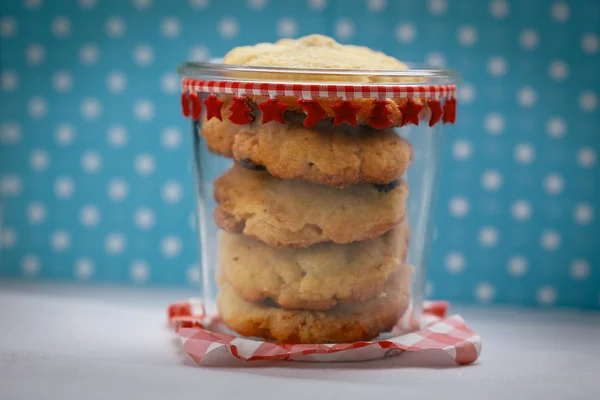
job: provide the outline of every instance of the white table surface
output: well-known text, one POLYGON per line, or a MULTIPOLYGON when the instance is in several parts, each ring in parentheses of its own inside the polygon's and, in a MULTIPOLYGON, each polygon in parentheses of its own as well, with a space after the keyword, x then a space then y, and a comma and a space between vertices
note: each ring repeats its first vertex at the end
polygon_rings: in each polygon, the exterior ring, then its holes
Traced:
POLYGON ((180 342, 166 326, 165 308, 168 303, 194 295, 190 291, 72 286, 61 284, 31 284, 0 282, 0 399, 167 399, 314 399, 318 398, 369 399, 378 394, 397 399, 423 398, 430 399, 458 398, 463 399, 596 399, 600 390, 600 314, 571 311, 528 311, 512 309, 462 308, 458 310, 471 327, 484 337, 483 355, 475 365, 458 367, 449 362, 430 363, 428 355, 406 354, 399 357, 367 362, 326 364, 282 362, 264 364, 246 363, 247 367, 197 367, 182 350, 180 342))

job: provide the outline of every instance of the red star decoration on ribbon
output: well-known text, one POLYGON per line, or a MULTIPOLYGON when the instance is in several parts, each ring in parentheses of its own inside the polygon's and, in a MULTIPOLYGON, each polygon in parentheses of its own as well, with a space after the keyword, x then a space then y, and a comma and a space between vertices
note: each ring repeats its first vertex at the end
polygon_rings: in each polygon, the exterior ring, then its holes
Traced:
POLYGON ((434 126, 439 121, 442 116, 442 108, 440 103, 438 100, 430 99, 427 103, 430 109, 431 113, 429 124, 430 127, 434 126))
POLYGON ((402 120, 401 127, 411 123, 418 126, 419 122, 419 114, 424 106, 414 102, 412 99, 408 99, 408 101, 399 107, 402 113, 402 120))
POLYGON ((375 100, 371 112, 371 116, 367 122, 371 127, 379 129, 383 129, 388 127, 393 123, 392 119, 388 116, 393 113, 387 108, 387 100, 375 100))
POLYGON ((182 92, 181 95, 181 100, 182 112, 183 114, 186 118, 190 116, 190 101, 187 92, 182 92))
POLYGON ((253 119, 250 114, 251 109, 246 103, 246 97, 242 97, 234 96, 232 106, 228 109, 231 111, 231 115, 229 116, 229 120, 234 123, 239 125, 243 125, 251 122, 253 119))
POLYGON ((319 103, 317 100, 299 100, 298 103, 307 113, 303 123, 305 127, 309 128, 315 125, 320 121, 327 116, 327 113, 319 103))
POLYGON ((334 111, 334 126, 337 126, 343 123, 347 123, 353 126, 357 126, 357 122, 356 120, 357 114, 361 108, 361 106, 352 104, 350 100, 344 100, 330 108, 334 111))
POLYGON ((443 109, 443 122, 444 124, 449 123, 454 124, 456 119, 456 99, 454 98, 449 98, 445 101, 443 109))
POLYGON ((203 101, 206 107, 206 119, 209 120, 214 117, 222 121, 221 109, 224 102, 220 100, 213 94, 203 101))
POLYGON ((197 93, 193 93, 190 95, 191 107, 191 111, 192 119, 197 122, 200 118, 200 116, 202 108, 201 101, 197 93))
POLYGON ((257 104, 262 112, 262 125, 270 121, 276 121, 282 124, 286 123, 284 122, 283 112, 288 108, 288 104, 280 104, 277 99, 269 99, 263 102, 257 104))

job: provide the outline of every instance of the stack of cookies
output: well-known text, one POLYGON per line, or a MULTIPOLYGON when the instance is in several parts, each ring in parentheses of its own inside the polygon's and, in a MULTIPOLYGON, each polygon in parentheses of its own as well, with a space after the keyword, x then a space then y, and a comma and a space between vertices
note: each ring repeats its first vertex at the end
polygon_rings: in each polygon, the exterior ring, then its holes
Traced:
MULTIPOLYGON (((410 144, 391 129, 373 129, 359 119, 356 127, 349 124, 336 124, 327 116, 309 128, 303 124, 304 114, 291 108, 284 112, 284 121, 263 122, 262 112, 258 104, 266 100, 265 95, 246 98, 252 122, 239 125, 230 121, 232 96, 221 95, 222 119, 203 117, 202 133, 211 152, 235 159, 234 165, 214 182, 214 194, 217 206, 214 212, 215 223, 219 226, 218 294, 217 303, 221 317, 228 327, 240 334, 288 343, 334 343, 370 340, 391 329, 409 305, 412 269, 406 262, 410 235, 406 215, 407 184, 402 178, 410 162, 412 153, 410 144)), ((405 69, 405 65, 390 57, 359 47, 339 45, 331 39, 320 36, 310 36, 302 39, 235 49, 226 56, 225 63, 255 65, 405 69)))

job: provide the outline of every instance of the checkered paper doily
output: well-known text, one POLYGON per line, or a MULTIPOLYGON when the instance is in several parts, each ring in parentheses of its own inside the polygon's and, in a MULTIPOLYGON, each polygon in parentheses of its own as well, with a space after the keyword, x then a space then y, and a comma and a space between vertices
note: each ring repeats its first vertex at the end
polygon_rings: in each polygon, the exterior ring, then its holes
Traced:
POLYGON ((476 361, 481 351, 482 341, 478 334, 467 327, 462 317, 456 315, 447 317, 448 302, 439 301, 425 302, 421 322, 423 326, 420 330, 380 340, 338 344, 281 344, 227 334, 226 329, 218 317, 206 318, 201 301, 192 299, 170 305, 168 309, 168 320, 180 337, 185 351, 198 365, 217 365, 227 363, 234 359, 243 361, 266 360, 285 360, 327 362, 363 361, 395 356, 407 351, 412 352, 427 350, 439 352, 443 355, 449 356, 459 365, 469 364, 476 361))

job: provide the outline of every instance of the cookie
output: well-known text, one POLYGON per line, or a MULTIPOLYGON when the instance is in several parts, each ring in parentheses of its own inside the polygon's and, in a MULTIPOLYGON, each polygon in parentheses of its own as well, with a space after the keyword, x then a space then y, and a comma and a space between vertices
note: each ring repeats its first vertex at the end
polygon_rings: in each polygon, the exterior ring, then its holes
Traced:
POLYGON ((225 118, 221 121, 213 117, 210 121, 204 120, 201 131, 208 147, 214 153, 241 161, 248 160, 267 169, 271 175, 284 179, 303 180, 342 188, 357 183, 369 183, 384 184, 399 178, 406 172, 412 157, 412 148, 409 142, 396 134, 392 129, 376 130, 367 127, 359 129, 346 125, 335 127, 327 127, 321 124, 309 129, 297 123, 280 124, 272 121, 262 125, 260 117, 248 125, 236 125, 225 118))
POLYGON ((388 185, 357 184, 341 189, 299 181, 279 179, 271 176, 268 172, 247 170, 237 163, 231 169, 226 172, 214 182, 214 196, 217 203, 214 214, 216 224, 224 230, 234 233, 242 233, 275 247, 306 247, 317 243, 330 241, 335 243, 342 244, 371 239, 383 235, 405 218, 408 186, 403 179, 388 185))
POLYGON ((373 299, 354 304, 344 304, 324 311, 283 309, 268 303, 255 303, 249 302, 240 297, 228 282, 222 279, 219 281, 220 291, 217 297, 217 304, 220 316, 229 328, 244 336, 259 337, 284 343, 344 343, 370 340, 391 329, 406 310, 409 303, 411 281, 410 276, 412 269, 408 264, 404 264, 396 275, 392 276, 388 281, 383 292, 373 299))
POLYGON ((243 235, 219 231, 219 259, 218 266, 220 271, 240 297, 249 302, 260 302, 268 299, 282 308, 324 310, 342 304, 356 303, 370 299, 382 292, 386 281, 405 262, 408 249, 409 233, 408 223, 404 222, 399 226, 382 236, 373 239, 344 245, 328 243, 318 244, 305 249, 275 248, 243 235))

